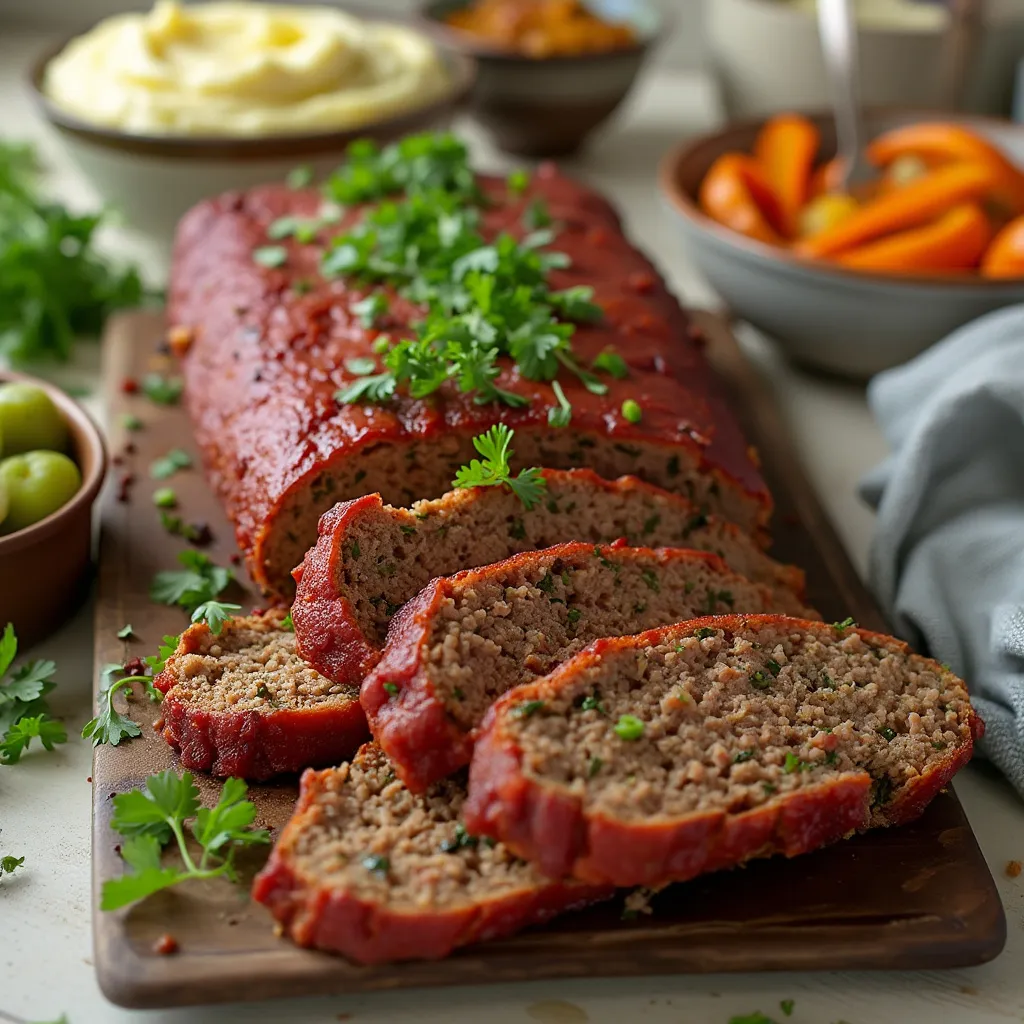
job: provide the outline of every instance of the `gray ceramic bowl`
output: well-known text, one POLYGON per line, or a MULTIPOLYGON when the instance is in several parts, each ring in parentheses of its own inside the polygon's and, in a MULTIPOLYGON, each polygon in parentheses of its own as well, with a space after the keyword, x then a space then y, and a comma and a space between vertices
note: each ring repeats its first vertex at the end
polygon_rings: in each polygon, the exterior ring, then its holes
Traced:
POLYGON ((663 19, 648 0, 590 0, 589 6, 602 17, 631 24, 638 39, 635 47, 604 53, 535 59, 498 49, 467 33, 448 27, 443 20, 452 12, 468 5, 473 0, 432 0, 422 7, 422 18, 443 32, 450 44, 475 57, 479 67, 478 79, 471 96, 471 111, 499 148, 509 153, 535 158, 565 156, 577 151, 591 133, 611 116, 628 94, 656 39, 664 32, 663 19))
MULTIPOLYGON (((67 40, 41 54, 29 71, 29 87, 41 113, 57 132, 68 153, 103 198, 124 214, 130 225, 160 237, 170 236, 180 216, 204 197, 283 179, 296 165, 308 165, 319 178, 339 165, 350 142, 365 137, 383 143, 412 132, 447 128, 468 97, 477 76, 474 58, 446 42, 439 31, 417 26, 432 36, 450 76, 450 89, 439 100, 404 113, 347 130, 289 135, 279 134, 253 137, 143 136, 92 125, 66 113, 47 98, 41 87, 47 63, 65 46, 67 40)), ((378 20, 385 20, 387 15, 372 14, 378 20)))
MULTIPOLYGON (((792 253, 743 237, 703 215, 696 202, 700 182, 715 159, 727 151, 750 151, 762 121, 736 124, 719 133, 685 143, 664 158, 660 172, 661 189, 680 229, 689 254, 734 314, 773 336, 790 356, 803 364, 860 379, 908 360, 961 325, 991 310, 1024 301, 1024 281, 988 281, 968 275, 894 276, 848 270, 797 258, 792 253)), ((998 143, 1009 156, 1024 166, 1024 126, 980 118, 955 118, 998 143)), ((951 120, 951 116, 919 112, 870 112, 866 124, 872 135, 899 124, 925 120, 951 120)), ((822 158, 830 157, 836 151, 832 115, 810 115, 822 130, 822 158)))

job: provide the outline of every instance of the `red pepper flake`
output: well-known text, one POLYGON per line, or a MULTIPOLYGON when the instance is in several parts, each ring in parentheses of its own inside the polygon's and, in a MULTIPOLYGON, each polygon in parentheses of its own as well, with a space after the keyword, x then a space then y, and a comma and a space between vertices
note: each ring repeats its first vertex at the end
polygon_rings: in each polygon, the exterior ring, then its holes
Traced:
POLYGON ((627 285, 633 290, 639 294, 649 294, 653 292, 656 286, 656 281, 653 275, 647 271, 639 271, 629 275, 627 279, 627 285))
POLYGON ((687 326, 686 335, 689 341, 702 348, 706 346, 707 340, 706 336, 702 328, 695 324, 691 324, 687 326))
POLYGON ((231 564, 236 566, 240 566, 242 562, 242 558, 241 554, 236 552, 230 556, 230 560, 231 564))
POLYGON ((123 449, 124 454, 129 455, 134 455, 137 451, 137 447, 134 442, 125 442, 123 449))
POLYGON ((179 944, 175 937, 168 933, 165 933, 156 940, 153 946, 153 952, 159 955, 173 955, 179 951, 179 944))
POLYGON ((118 485, 117 500, 122 503, 128 503, 130 499, 129 489, 135 481, 135 475, 129 471, 121 474, 118 480, 118 485))
POLYGON ((145 674, 146 668, 147 667, 144 661, 141 657, 135 657, 124 663, 123 670, 126 675, 132 676, 145 674))
POLYGON ((86 782, 90 784, 93 782, 91 781, 93 781, 91 776, 87 776, 89 777, 86 777, 86 782))
POLYGON ((586 237, 587 244, 594 247, 602 247, 608 244, 610 235, 606 228, 598 226, 588 230, 586 237))
POLYGON ((250 614, 256 617, 262 617, 265 613, 265 609, 261 608, 253 608, 250 614))
POLYGON ((118 467, 124 464, 124 459, 120 454, 115 454, 111 459, 111 463, 116 467, 118 467))
POLYGON ((120 855, 122 848, 121 844, 116 844, 113 849, 114 849, 114 852, 120 855))
POLYGON ((1022 861, 1012 860, 1006 864, 1005 871, 1007 876, 1014 879, 1020 877, 1024 868, 1021 862, 1022 861))
POLYGON ((137 393, 139 389, 139 385, 137 380, 130 377, 125 377, 121 383, 120 388, 123 393, 129 394, 133 394, 137 393))
POLYGON ((535 177, 544 178, 552 178, 557 177, 559 173, 557 163, 551 160, 547 160, 540 163, 535 170, 535 177))

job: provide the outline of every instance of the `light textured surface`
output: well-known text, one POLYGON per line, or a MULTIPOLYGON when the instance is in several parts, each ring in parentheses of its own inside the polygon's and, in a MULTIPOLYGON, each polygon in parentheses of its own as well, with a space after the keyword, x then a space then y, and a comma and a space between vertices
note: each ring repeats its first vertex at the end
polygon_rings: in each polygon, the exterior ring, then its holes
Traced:
MULTIPOLYGON (((1024 1019, 1024 876, 1012 881, 1003 872, 1009 859, 1024 860, 1024 808, 1009 786, 985 766, 971 767, 958 778, 957 787, 1003 895, 1010 929, 1007 949, 995 963, 967 970, 884 974, 841 973, 602 979, 290 1001, 262 1005, 140 1013, 113 1008, 99 994, 91 964, 89 838, 91 754, 88 744, 76 739, 53 755, 28 758, 15 768, 0 768, 0 851, 28 858, 20 874, 0 882, 0 1010, 30 1021, 52 1020, 65 1011, 71 1024, 332 1024, 340 1019, 360 1024, 616 1024, 726 1024, 731 1016, 758 1010, 794 1024, 831 1024, 841 1019, 852 1024, 993 1024, 1024 1019), (795 999, 794 1017, 784 1018, 777 1006, 781 999, 795 999)), ((685 75, 654 75, 633 101, 630 120, 595 145, 585 163, 570 168, 607 189, 624 209, 631 235, 656 257, 673 286, 688 302, 706 304, 714 298, 682 258, 674 231, 663 210, 652 177, 653 162, 682 135, 708 128, 715 116, 707 83, 685 75)), ((764 341, 741 331, 748 350, 782 399, 800 456, 859 567, 864 568, 873 515, 855 497, 856 481, 885 452, 881 435, 871 422, 861 389, 811 378, 787 367, 764 341)), ((92 193, 63 162, 57 148, 33 115, 20 85, 21 68, 46 37, 0 30, 0 96, 5 136, 40 138, 58 170, 54 185, 70 201, 90 201, 92 193)), ((60 684, 51 701, 74 735, 90 715, 91 607, 35 652, 58 660, 60 684)), ((166 271, 166 254, 155 244, 120 234, 112 242, 144 260, 156 280, 166 271)), ((90 379, 98 364, 97 349, 84 346, 76 368, 64 378, 90 379)))

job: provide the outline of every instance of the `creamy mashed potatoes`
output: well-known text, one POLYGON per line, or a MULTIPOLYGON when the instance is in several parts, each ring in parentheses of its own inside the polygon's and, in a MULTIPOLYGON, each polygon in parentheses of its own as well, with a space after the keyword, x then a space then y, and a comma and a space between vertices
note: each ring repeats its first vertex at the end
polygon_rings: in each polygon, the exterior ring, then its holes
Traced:
POLYGON ((56 105, 85 121, 138 134, 255 136, 352 128, 430 103, 448 91, 448 75, 430 39, 401 25, 363 21, 336 9, 232 2, 186 6, 171 0, 159 0, 149 14, 126 14, 108 19, 72 42, 48 64, 43 90, 56 105))

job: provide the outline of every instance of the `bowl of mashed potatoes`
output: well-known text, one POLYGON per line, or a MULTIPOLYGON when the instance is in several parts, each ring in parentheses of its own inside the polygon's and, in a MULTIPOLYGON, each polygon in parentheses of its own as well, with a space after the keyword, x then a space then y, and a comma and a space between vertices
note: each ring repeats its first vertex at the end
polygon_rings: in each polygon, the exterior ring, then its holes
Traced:
POLYGON ((366 17, 336 8, 223 0, 195 5, 158 0, 150 11, 112 16, 39 58, 31 72, 31 86, 44 113, 93 185, 136 227, 165 234, 187 208, 209 195, 281 178, 299 164, 325 174, 339 162, 348 144, 359 137, 384 142, 409 132, 444 127, 469 95, 477 73, 474 59, 412 22, 372 14, 366 17))

